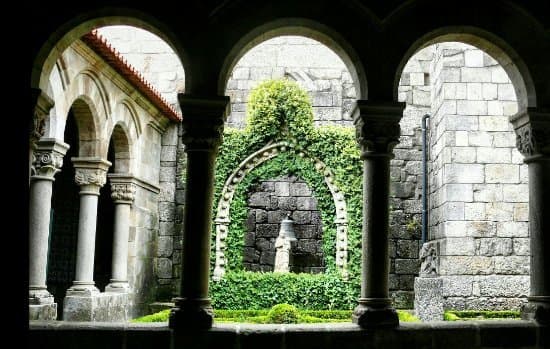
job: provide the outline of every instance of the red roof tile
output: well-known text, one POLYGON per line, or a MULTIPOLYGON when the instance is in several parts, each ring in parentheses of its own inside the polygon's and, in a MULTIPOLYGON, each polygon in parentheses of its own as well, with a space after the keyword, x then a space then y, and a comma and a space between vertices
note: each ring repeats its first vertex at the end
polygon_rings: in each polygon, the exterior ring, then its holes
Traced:
POLYGON ((181 121, 182 117, 161 95, 135 68, 131 66, 121 54, 108 43, 106 39, 97 32, 97 29, 84 35, 81 40, 102 58, 107 63, 144 95, 166 116, 170 119, 176 121, 181 121))

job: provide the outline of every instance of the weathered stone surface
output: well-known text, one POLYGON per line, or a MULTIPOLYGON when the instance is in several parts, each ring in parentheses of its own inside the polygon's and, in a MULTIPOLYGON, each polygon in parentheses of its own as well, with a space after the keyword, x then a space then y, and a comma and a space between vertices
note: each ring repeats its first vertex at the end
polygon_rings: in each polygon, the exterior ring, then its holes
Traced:
POLYGON ((416 277, 414 283, 415 294, 414 303, 415 315, 423 321, 438 321, 443 320, 443 315, 444 311, 443 304, 443 291, 442 293, 443 282, 441 278, 422 278, 416 277))

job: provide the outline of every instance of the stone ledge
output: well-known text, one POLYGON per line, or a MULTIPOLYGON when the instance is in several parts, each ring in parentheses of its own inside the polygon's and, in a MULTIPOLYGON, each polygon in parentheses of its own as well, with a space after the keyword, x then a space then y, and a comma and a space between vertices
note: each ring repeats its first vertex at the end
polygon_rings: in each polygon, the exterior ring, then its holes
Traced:
POLYGON ((424 348, 428 349, 477 348, 481 349, 498 348, 542 348, 547 339, 546 328, 529 321, 488 320, 482 321, 415 323, 403 323, 396 329, 361 330, 358 326, 351 323, 279 325, 273 324, 258 325, 254 324, 215 324, 211 330, 205 331, 173 334, 166 323, 149 323, 145 324, 131 323, 94 323, 51 321, 29 321, 29 340, 41 348, 69 348, 78 343, 79 348, 95 348, 105 346, 111 348, 169 348, 172 340, 175 347, 210 348, 302 348, 358 348, 424 348))

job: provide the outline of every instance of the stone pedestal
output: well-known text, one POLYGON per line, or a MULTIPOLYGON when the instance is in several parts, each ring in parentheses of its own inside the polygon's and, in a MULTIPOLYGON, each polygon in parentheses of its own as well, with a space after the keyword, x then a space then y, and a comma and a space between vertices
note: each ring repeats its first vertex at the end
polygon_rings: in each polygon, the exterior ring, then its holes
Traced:
POLYGON ((443 280, 438 277, 416 277, 414 283, 415 296, 414 303, 415 314, 421 321, 439 321, 443 320, 444 309, 443 304, 443 280))
POLYGON ((79 291, 73 291, 64 298, 63 317, 63 321, 81 321, 124 322, 128 320, 129 297, 128 293, 116 293, 112 292, 100 293, 99 291, 90 289, 79 291))
POLYGON ((195 96, 179 94, 179 100, 183 115, 182 125, 183 129, 182 139, 187 156, 187 165, 185 189, 185 205, 183 223, 182 273, 181 278, 181 297, 175 298, 176 307, 172 309, 169 321, 169 327, 177 331, 183 331, 195 329, 210 329, 213 321, 213 312, 208 294, 210 260, 210 238, 212 219, 212 203, 213 197, 215 160, 219 146, 222 140, 223 127, 227 113, 228 97, 213 97, 203 98, 195 96))
POLYGON ((48 253, 52 187, 55 175, 62 166, 62 159, 69 147, 67 144, 51 139, 45 139, 36 143, 33 155, 33 161, 31 169, 29 221, 29 320, 55 320, 57 316, 57 306, 52 295, 47 291, 46 280, 48 253))
POLYGON ((550 193, 550 111, 533 108, 528 109, 517 114, 511 118, 516 134, 516 145, 518 149, 524 156, 524 162, 528 165, 529 183, 529 223, 531 259, 530 268, 530 295, 527 303, 522 310, 522 318, 528 320, 534 320, 541 324, 550 325, 550 193))
POLYGON ((363 328, 380 327, 396 327, 399 323, 398 317, 389 297, 389 287, 388 282, 390 265, 388 232, 389 228, 389 205, 390 161, 393 156, 393 147, 399 143, 400 129, 399 122, 403 114, 405 103, 374 103, 363 100, 358 100, 354 116, 357 140, 361 149, 361 158, 363 162, 363 216, 362 239, 362 265, 361 296, 358 300, 359 304, 353 312, 352 321, 358 324, 363 328))

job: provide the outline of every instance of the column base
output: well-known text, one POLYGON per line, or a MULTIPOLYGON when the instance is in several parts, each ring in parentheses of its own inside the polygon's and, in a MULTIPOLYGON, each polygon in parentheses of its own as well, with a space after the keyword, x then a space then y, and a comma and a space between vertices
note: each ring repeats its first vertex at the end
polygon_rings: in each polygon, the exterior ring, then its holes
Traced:
POLYGON ((129 285, 127 281, 122 281, 111 279, 109 284, 105 287, 105 292, 124 293, 129 293, 130 289, 129 285))
POLYGON ((29 291, 29 320, 57 320, 57 303, 54 302, 54 297, 49 293, 45 287, 39 287, 33 288, 32 285, 29 291))
POLYGON ((88 296, 89 297, 93 295, 98 294, 100 293, 99 289, 96 287, 94 282, 88 282, 74 281, 72 286, 68 289, 67 290, 66 295, 69 296, 77 296, 84 297, 88 296))
POLYGON ((129 309, 131 305, 131 298, 128 293, 116 292, 108 292, 102 293, 98 292, 76 291, 69 292, 68 289, 67 295, 64 299, 63 316, 63 321, 90 321, 113 322, 126 322, 129 318, 129 309))
POLYGON ((362 328, 393 328, 399 326, 399 319, 396 310, 391 305, 391 298, 360 298, 358 306, 354 310, 352 317, 352 322, 357 324, 362 328))
POLYGON ((181 331, 202 329, 206 330, 212 328, 213 318, 213 309, 209 298, 196 299, 176 298, 175 301, 175 308, 172 308, 169 319, 169 327, 172 329, 181 331))
POLYGON ((521 318, 524 320, 533 320, 542 325, 550 325, 550 296, 529 296, 528 299, 528 303, 523 306, 521 310, 521 318))

